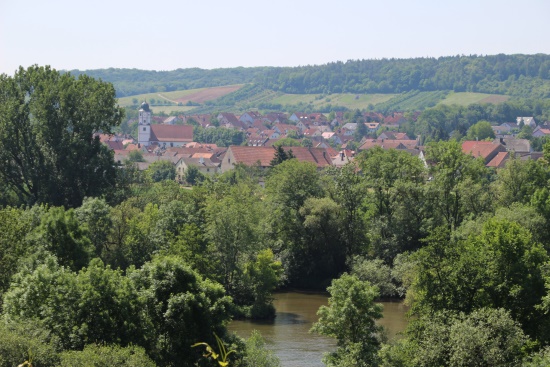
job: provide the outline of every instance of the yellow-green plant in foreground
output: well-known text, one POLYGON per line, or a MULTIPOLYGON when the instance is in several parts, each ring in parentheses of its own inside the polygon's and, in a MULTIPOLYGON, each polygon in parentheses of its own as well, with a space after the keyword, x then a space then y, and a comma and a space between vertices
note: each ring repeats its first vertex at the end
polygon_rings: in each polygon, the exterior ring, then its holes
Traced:
POLYGON ((204 345, 206 349, 206 354, 202 355, 207 358, 210 357, 218 362, 219 366, 226 367, 230 363, 226 360, 230 354, 236 351, 232 350, 227 351, 227 350, 224 344, 220 338, 214 333, 218 346, 218 353, 216 353, 212 347, 208 343, 202 342, 197 343, 191 346, 196 347, 202 345, 204 345))

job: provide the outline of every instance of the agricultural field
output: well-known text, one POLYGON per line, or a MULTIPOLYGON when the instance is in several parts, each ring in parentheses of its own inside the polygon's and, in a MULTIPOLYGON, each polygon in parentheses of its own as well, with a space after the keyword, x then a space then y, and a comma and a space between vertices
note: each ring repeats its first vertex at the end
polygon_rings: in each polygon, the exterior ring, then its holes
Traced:
POLYGON ((242 85, 231 85, 229 86, 196 89, 157 93, 151 93, 119 98, 119 104, 123 107, 129 107, 138 105, 145 100, 153 105, 168 105, 172 104, 176 105, 180 104, 184 105, 190 102, 201 104, 208 101, 214 100, 236 91, 242 87, 242 85), (155 101, 152 104, 151 101, 155 101))
POLYGON ((464 92, 455 93, 450 92, 445 99, 440 102, 440 104, 452 105, 453 104, 464 106, 475 103, 491 103, 496 104, 504 102, 509 100, 510 96, 501 95, 480 93, 464 92))
POLYGON ((343 94, 332 94, 328 95, 310 94, 298 95, 300 94, 284 94, 276 97, 269 102, 273 104, 290 105, 304 104, 307 105, 311 104, 315 110, 315 108, 321 109, 324 106, 329 104, 333 106, 342 106, 351 109, 367 109, 371 105, 375 105, 389 100, 395 96, 395 94, 352 94, 347 93, 343 94))
POLYGON ((347 93, 326 95, 322 94, 284 94, 250 84, 245 86, 241 85, 235 85, 168 92, 143 94, 119 99, 119 103, 122 107, 135 108, 144 100, 149 103, 154 112, 170 114, 181 113, 208 113, 221 110, 236 112, 241 112, 251 109, 270 110, 277 109, 282 111, 291 112, 298 110, 328 111, 336 107, 344 107, 350 110, 358 109, 363 110, 372 109, 386 112, 393 111, 422 110, 440 104, 455 104, 465 106, 474 103, 501 103, 509 99, 509 96, 479 93, 456 93, 444 91, 423 92, 415 91, 398 94, 357 94, 347 93))

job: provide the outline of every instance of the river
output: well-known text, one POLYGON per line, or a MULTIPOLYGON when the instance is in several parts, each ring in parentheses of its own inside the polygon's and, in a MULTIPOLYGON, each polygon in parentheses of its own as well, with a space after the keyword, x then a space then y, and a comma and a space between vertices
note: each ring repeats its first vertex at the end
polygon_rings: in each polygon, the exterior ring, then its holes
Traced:
MULTIPOLYGON (((334 339, 309 333, 309 329, 318 318, 316 314, 320 306, 328 304, 328 296, 324 294, 318 294, 295 292, 276 293, 274 303, 276 311, 276 319, 268 321, 235 320, 228 326, 229 332, 234 332, 241 337, 248 338, 253 330, 259 330, 266 341, 268 348, 274 351, 279 358, 283 367, 321 367, 325 365, 320 361, 324 353, 335 349, 336 344, 334 339)), ((402 302, 380 302, 384 307, 384 318, 378 322, 386 328, 389 339, 396 338, 397 334, 405 329, 407 322, 405 315, 407 309, 402 302)))

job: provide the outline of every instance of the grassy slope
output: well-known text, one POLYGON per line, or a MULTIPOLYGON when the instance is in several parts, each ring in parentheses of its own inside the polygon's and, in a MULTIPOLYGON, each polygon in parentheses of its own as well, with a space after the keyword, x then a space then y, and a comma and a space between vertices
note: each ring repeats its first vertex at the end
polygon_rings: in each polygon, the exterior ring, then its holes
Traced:
POLYGON ((284 105, 288 104, 293 105, 300 103, 311 104, 315 107, 320 107, 328 104, 347 107, 349 109, 366 109, 370 104, 375 105, 386 101, 392 98, 395 94, 332 94, 328 95, 308 94, 303 95, 291 94, 284 94, 271 100, 271 103, 284 105))
POLYGON ((501 103, 506 101, 510 98, 509 96, 501 95, 478 93, 464 92, 458 93, 450 92, 444 100, 439 103, 449 105, 453 104, 465 106, 475 103, 501 103))
POLYGON ((231 86, 204 88, 159 93, 153 93, 143 94, 127 97, 119 98, 119 104, 124 107, 128 107, 133 106, 133 99, 137 99, 139 101, 155 99, 156 100, 163 100, 174 103, 180 102, 180 101, 184 103, 189 100, 194 102, 200 98, 202 101, 215 99, 239 89, 243 85, 233 85, 231 86))

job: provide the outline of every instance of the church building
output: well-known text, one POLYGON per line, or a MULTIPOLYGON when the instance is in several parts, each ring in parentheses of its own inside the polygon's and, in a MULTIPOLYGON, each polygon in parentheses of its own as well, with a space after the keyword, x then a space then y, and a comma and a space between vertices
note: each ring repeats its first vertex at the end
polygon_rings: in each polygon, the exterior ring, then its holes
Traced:
POLYGON ((162 148, 176 147, 180 147, 193 141, 193 126, 187 125, 177 125, 151 124, 151 111, 147 102, 142 102, 139 112, 138 127, 138 143, 144 146, 155 144, 162 148))

